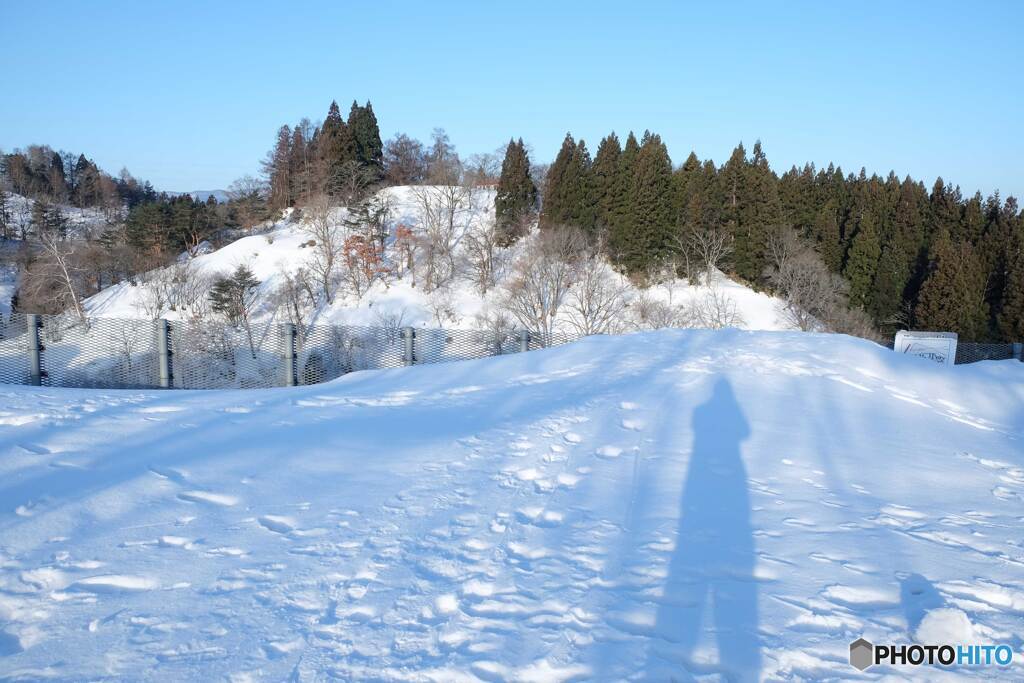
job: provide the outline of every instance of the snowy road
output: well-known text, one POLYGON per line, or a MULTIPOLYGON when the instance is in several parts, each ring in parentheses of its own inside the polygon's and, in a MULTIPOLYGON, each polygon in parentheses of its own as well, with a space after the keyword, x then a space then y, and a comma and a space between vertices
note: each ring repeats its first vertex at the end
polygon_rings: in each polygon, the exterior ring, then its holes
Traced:
POLYGON ((679 331, 594 339, 548 351, 439 366, 361 373, 321 386, 248 392, 134 392, 5 387, 0 392, 0 680, 486 680, 687 680, 707 673, 742 679, 812 679, 880 676, 1024 678, 1024 364, 991 362, 945 369, 850 338, 805 334, 679 331), (861 635, 877 642, 911 642, 919 636, 1011 643, 1016 654, 1012 669, 872 669, 861 675, 847 664, 848 643, 861 635))

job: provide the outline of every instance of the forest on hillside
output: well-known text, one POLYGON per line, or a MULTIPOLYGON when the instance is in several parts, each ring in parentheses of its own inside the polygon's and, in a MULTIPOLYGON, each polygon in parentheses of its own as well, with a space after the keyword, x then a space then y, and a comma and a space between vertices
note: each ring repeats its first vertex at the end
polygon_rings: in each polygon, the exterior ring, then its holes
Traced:
POLYGON ((1024 220, 1014 197, 963 195, 960 188, 939 178, 930 187, 913 178, 847 173, 835 166, 792 168, 780 175, 772 169, 759 141, 749 150, 741 143, 722 165, 690 153, 681 164, 674 164, 662 139, 654 133, 605 136, 592 157, 585 142, 568 134, 550 166, 532 163, 525 142, 514 138, 502 152, 461 158, 441 128, 425 143, 400 133, 383 142, 373 105, 353 103, 346 118, 334 101, 320 124, 304 120, 280 128, 262 166, 262 177, 242 177, 231 186, 227 204, 163 194, 124 171, 115 179, 86 158, 37 146, 0 155, 0 232, 5 240, 20 240, 18 307, 46 312, 76 307, 83 298, 108 285, 173 262, 181 252, 195 253, 204 242, 216 242, 277 215, 282 209, 328 203, 355 207, 354 213, 372 221, 367 200, 378 188, 397 185, 494 186, 499 246, 512 244, 538 223, 543 234, 570 228, 637 284, 650 285, 675 277, 693 278, 713 265, 755 288, 783 296, 803 329, 826 329, 869 336, 889 335, 899 328, 950 330, 967 340, 1024 340, 1024 220), (69 234, 59 206, 94 207, 104 215, 101 228, 85 234, 69 234), (33 198, 30 212, 14 195, 33 198), (59 264, 74 264, 70 276, 59 264))

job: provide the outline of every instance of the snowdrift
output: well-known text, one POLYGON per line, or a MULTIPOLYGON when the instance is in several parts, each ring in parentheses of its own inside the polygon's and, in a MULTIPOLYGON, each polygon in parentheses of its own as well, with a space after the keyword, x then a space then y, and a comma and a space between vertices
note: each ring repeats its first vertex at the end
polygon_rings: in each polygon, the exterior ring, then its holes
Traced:
POLYGON ((945 369, 853 338, 798 333, 666 331, 586 340, 556 349, 449 365, 354 373, 329 384, 291 389, 215 392, 96 391, 6 387, 0 396, 0 679, 34 679, 535 681, 687 679, 706 674, 734 679, 854 677, 846 652, 851 640, 912 642, 919 634, 1012 643, 1017 653, 1012 669, 919 670, 918 675, 1022 678, 1024 568, 1020 526, 1024 485, 1024 364, 996 361, 945 369))

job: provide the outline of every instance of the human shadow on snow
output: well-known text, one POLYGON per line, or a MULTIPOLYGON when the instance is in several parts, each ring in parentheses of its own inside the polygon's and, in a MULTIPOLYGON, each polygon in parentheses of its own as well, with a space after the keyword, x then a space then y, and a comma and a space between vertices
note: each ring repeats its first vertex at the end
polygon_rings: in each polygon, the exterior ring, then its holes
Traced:
POLYGON ((742 460, 740 446, 751 434, 750 427, 738 404, 729 381, 722 377, 715 384, 710 398, 694 409, 692 423, 694 436, 692 453, 682 493, 681 510, 676 545, 664 586, 664 595, 657 613, 655 630, 670 646, 656 645, 656 652, 661 658, 682 665, 693 673, 719 672, 734 680, 758 680, 761 658, 758 631, 758 588, 754 577, 755 553, 746 468, 742 460), (718 664, 708 664, 705 657, 694 657, 705 623, 710 625, 710 636, 717 642, 718 664))

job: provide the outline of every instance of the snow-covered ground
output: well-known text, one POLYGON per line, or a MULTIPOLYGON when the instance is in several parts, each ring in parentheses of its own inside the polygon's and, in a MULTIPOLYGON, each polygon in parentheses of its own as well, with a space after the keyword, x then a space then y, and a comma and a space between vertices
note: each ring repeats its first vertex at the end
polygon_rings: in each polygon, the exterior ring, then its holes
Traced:
MULTIPOLYGON (((476 316, 489 308, 496 308, 502 292, 495 288, 482 297, 467 275, 463 273, 444 288, 444 299, 453 316, 438 320, 434 312, 439 293, 429 294, 414 286, 410 275, 374 284, 368 292, 357 298, 342 291, 336 300, 316 311, 315 322, 371 326, 380 324, 382 316, 401 315, 405 324, 426 327, 447 327, 469 329, 480 326, 476 316)), ((245 237, 191 260, 192 268, 208 276, 228 275, 240 264, 247 265, 261 282, 256 318, 267 319, 274 315, 273 293, 282 285, 284 273, 293 273, 312 258, 313 249, 306 246, 310 239, 301 222, 289 212, 262 234, 245 237)), ((736 326, 743 329, 784 330, 790 328, 779 315, 779 300, 741 285, 716 272, 712 281, 718 291, 733 302, 740 319, 736 326)), ((87 300, 85 305, 90 315, 109 318, 148 318, 145 287, 124 282, 108 288, 87 300)), ((380 191, 392 210, 389 225, 393 237, 396 226, 402 225, 417 232, 422 229, 422 212, 414 187, 393 187, 380 191)), ((458 223, 463 233, 494 221, 494 190, 477 189, 459 212, 458 223)), ((679 306, 704 299, 709 291, 708 285, 691 286, 681 279, 643 290, 647 298, 679 306)), ((499 284, 507 277, 510 265, 523 248, 521 243, 504 252, 505 266, 499 284)), ((629 285, 627 296, 634 300, 641 295, 641 290, 629 285)), ((163 318, 174 319, 183 314, 179 311, 164 311, 163 318)), ((390 243, 385 257, 394 262, 398 260, 390 243)), ((339 224, 345 216, 345 209, 335 212, 339 224)), ((457 251, 464 256, 461 245, 457 251)))
POLYGON ((65 390, 9 386, 0 391, 0 680, 342 680, 487 681, 748 679, 1024 677, 1024 516, 1024 365, 1006 361, 945 368, 844 336, 730 331, 672 331, 589 339, 561 348, 447 365, 354 373, 320 386, 243 392, 156 392, 65 390), (1016 654, 1012 669, 872 668, 862 675, 847 664, 848 643, 862 635, 875 642, 947 639, 1010 643, 1016 654))

